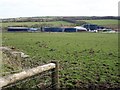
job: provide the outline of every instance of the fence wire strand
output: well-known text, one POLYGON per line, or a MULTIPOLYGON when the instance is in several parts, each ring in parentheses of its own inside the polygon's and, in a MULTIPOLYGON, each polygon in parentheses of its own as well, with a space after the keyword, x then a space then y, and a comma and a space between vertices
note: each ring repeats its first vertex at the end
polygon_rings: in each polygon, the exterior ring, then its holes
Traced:
MULTIPOLYGON (((39 78, 39 81, 43 81, 40 79, 45 79, 47 78, 44 78, 49 76, 50 78, 46 80, 44 80, 44 84, 47 85, 48 85, 51 80, 50 81, 51 75, 51 74, 55 72, 56 71, 51 71, 53 72, 49 71, 47 72, 43 72, 43 74, 40 74, 36 76, 31 77, 21 81, 17 82, 13 84, 11 84, 7 86, 3 87, 3 89, 11 88, 12 87, 25 84, 26 83, 39 78)), ((37 86, 38 88, 38 84, 37 84, 33 86, 31 86, 31 88, 35 88, 37 86)), ((51 86, 51 85, 50 84, 50 86, 51 86)))
MULTIPOLYGON (((52 73, 57 72, 55 71, 49 70, 47 71, 46 71, 40 74, 35 75, 35 76, 30 77, 23 80, 18 81, 16 82, 3 87, 2 89, 5 89, 19 86, 19 87, 23 86, 24 88, 25 84, 27 84, 25 85, 29 84, 31 88, 39 87, 39 86, 43 81, 44 83, 44 84, 48 86, 48 85, 51 86, 51 83, 49 82, 52 82, 52 73), (31 85, 32 84, 34 85, 31 85)), ((48 63, 48 61, 47 61, 43 58, 38 61, 40 62, 36 62, 38 63, 32 61, 35 59, 31 58, 27 58, 23 60, 23 58, 20 58, 20 62, 17 63, 18 62, 13 63, 17 65, 19 63, 20 63, 21 67, 20 70, 15 70, 15 68, 12 68, 11 70, 11 68, 4 72, 0 72, 0 73, 2 76, 2 77, 13 74, 21 72, 25 70, 27 70, 38 66, 43 65, 46 63, 48 63)), ((16 60, 16 57, 13 57, 15 55, 10 54, 12 55, 12 58, 9 54, 8 52, 2 52, 5 54, 4 58, 5 58, 4 62, 3 67, 7 64, 5 63, 10 63, 10 65, 14 64, 10 62, 9 61, 11 58, 14 62, 15 59, 15 62, 18 58, 18 56, 16 60)))

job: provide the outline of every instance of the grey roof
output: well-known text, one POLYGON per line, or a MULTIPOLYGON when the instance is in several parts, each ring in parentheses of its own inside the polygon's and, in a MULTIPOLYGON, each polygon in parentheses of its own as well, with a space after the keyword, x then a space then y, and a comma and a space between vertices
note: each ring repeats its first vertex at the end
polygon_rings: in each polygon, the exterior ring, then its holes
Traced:
POLYGON ((10 29, 29 29, 26 27, 7 27, 10 29))

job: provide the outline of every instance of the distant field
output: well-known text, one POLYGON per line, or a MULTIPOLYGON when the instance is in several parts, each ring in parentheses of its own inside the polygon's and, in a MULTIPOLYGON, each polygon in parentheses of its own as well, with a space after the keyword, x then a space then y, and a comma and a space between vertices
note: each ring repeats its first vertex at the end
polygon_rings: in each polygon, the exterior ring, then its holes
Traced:
POLYGON ((60 73, 59 71, 60 79, 60 85, 63 87, 80 87, 90 85, 102 85, 106 87, 106 85, 110 86, 111 87, 117 87, 120 82, 120 80, 118 70, 118 64, 119 66, 118 57, 118 34, 88 33, 3 33, 3 45, 11 47, 14 47, 19 50, 24 52, 29 55, 30 55, 33 60, 28 62, 32 65, 36 66, 40 64, 41 63, 47 63, 51 61, 52 60, 57 60, 59 61, 60 69, 59 67, 60 73))
POLYGON ((109 19, 105 20, 83 20, 86 22, 99 25, 114 25, 118 24, 118 20, 114 20, 109 19))
POLYGON ((65 25, 65 26, 69 25, 69 26, 74 24, 72 23, 71 23, 63 21, 53 21, 51 22, 12 22, 0 23, 1 24, 2 24, 3 29, 4 27, 13 26, 26 26, 30 27, 36 25, 46 25, 59 26, 65 25))

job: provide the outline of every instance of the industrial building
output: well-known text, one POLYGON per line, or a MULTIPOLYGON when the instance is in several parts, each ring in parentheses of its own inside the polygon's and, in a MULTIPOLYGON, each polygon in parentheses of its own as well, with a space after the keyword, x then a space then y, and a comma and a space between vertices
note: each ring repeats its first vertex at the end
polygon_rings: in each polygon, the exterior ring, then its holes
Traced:
POLYGON ((98 26, 94 24, 84 24, 83 27, 87 29, 87 31, 93 30, 97 30, 98 28, 98 26))
POLYGON ((64 32, 77 32, 77 29, 75 28, 64 28, 64 32))
POLYGON ((13 31, 14 32, 19 31, 23 32, 24 31, 29 32, 33 32, 34 30, 34 32, 39 30, 37 28, 33 28, 23 27, 8 27, 8 31, 13 31))
POLYGON ((24 27, 8 27, 8 31, 28 31, 29 29, 30 28, 24 27))
POLYGON ((46 32, 63 32, 63 28, 53 27, 45 27, 43 31, 46 32))

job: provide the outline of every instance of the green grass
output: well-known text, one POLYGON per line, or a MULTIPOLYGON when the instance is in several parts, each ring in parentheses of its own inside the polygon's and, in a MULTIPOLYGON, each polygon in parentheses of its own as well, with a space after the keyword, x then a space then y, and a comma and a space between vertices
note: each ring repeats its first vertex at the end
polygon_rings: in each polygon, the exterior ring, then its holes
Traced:
POLYGON ((13 26, 26 26, 30 27, 37 24, 38 25, 42 25, 49 24, 55 26, 67 25, 71 25, 72 23, 67 22, 63 21, 54 21, 50 22, 12 22, 0 23, 1 24, 2 24, 3 29, 4 27, 13 26))
POLYGON ((77 87, 89 85, 90 83, 95 84, 101 84, 106 85, 107 83, 113 87, 118 87, 114 85, 116 84, 117 86, 120 82, 118 70, 118 63, 119 65, 118 58, 118 35, 116 34, 90 33, 3 33, 3 45, 11 47, 14 47, 24 52, 29 55, 30 55, 33 60, 29 62, 35 66, 40 65, 40 63, 47 63, 51 61, 52 60, 58 60, 59 62, 60 68, 59 66, 60 73, 59 71, 60 77, 60 85, 63 87, 77 87))
POLYGON ((118 20, 105 19, 107 20, 103 19, 105 20, 83 20, 86 22, 99 25, 118 25, 118 20))

